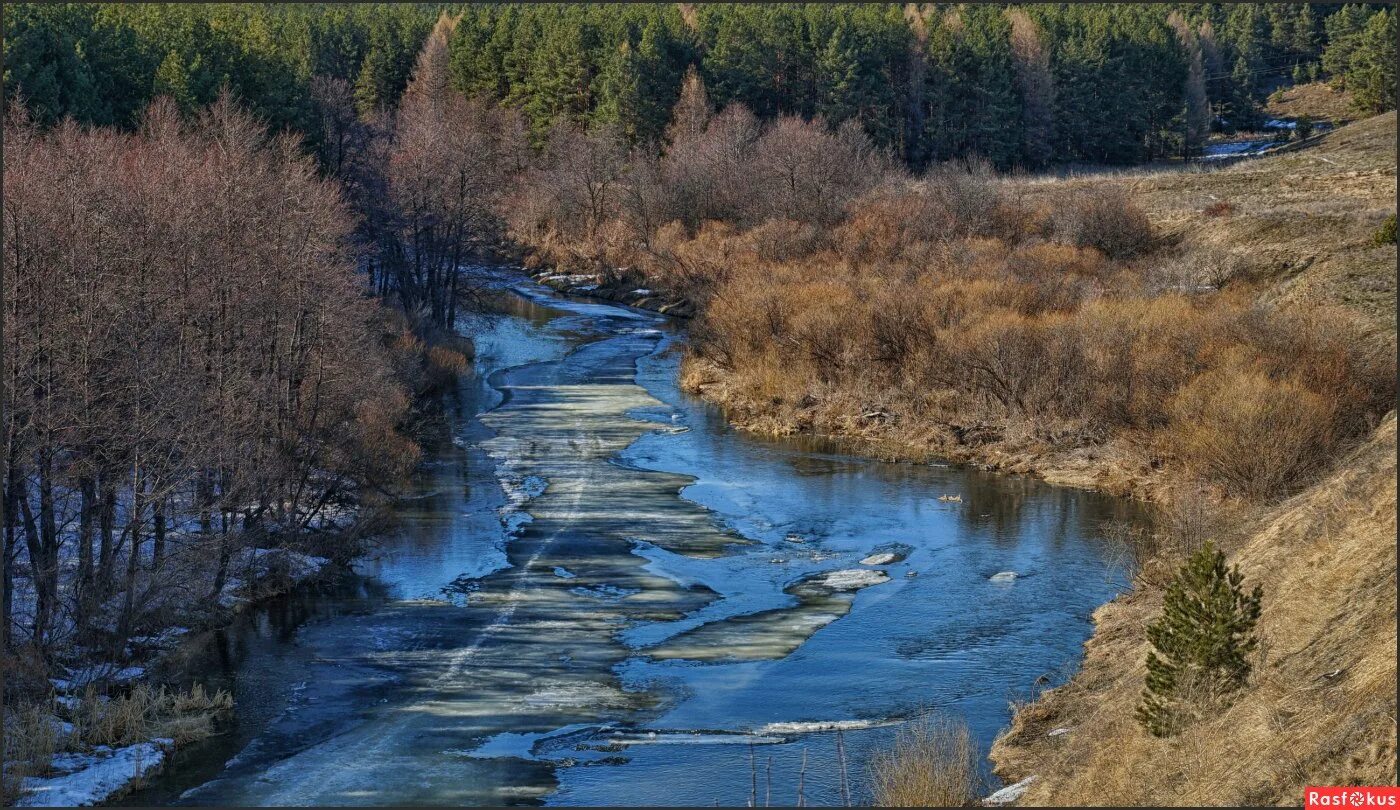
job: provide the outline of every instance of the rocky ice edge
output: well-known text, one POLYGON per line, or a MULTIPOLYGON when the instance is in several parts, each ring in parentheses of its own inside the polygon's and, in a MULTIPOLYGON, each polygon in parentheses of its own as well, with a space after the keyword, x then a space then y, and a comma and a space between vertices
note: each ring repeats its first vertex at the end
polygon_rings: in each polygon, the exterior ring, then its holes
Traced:
MULTIPOLYGON (((283 570, 293 584, 298 584, 318 575, 330 565, 330 559, 309 555, 287 549, 273 549, 257 548, 240 550, 233 555, 229 565, 229 572, 245 573, 252 570, 256 581, 270 576, 275 572, 283 570)), ((229 607, 248 601, 248 597, 238 594, 248 584, 238 576, 229 576, 218 600, 222 606, 229 607)))

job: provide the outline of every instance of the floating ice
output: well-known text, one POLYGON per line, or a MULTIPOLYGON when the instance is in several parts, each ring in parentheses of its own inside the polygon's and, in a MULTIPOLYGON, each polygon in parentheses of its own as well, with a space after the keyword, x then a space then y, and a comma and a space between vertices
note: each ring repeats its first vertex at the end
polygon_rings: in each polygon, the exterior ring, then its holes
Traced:
POLYGON ((874 553, 860 560, 860 564, 873 566, 886 565, 893 563, 899 560, 898 555, 891 553, 874 553))
POLYGON ((617 733, 604 738, 604 742, 611 745, 631 746, 640 745, 755 745, 780 744, 787 741, 781 736, 735 732, 658 731, 617 733))
POLYGON ((889 580, 888 574, 880 570, 858 569, 845 569, 825 573, 808 580, 808 584, 830 589, 834 591, 852 591, 879 584, 889 580))
POLYGON ((899 720, 885 719, 849 719, 851 720, 784 722, 771 723, 763 726, 757 732, 761 734, 798 734, 837 731, 849 731, 873 728, 897 724, 899 720))
POLYGON ((616 601, 641 592, 640 589, 620 587, 608 584, 600 584, 593 586, 582 586, 571 588, 570 593, 581 596, 609 601, 616 601))

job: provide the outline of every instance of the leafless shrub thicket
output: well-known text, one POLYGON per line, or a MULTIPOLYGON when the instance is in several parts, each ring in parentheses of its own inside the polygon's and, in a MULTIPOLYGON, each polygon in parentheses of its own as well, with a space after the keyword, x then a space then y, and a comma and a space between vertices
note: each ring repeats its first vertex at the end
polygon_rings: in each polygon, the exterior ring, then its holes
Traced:
POLYGON ((43 651, 74 641, 118 651, 174 600, 195 603, 213 599, 238 572, 230 564, 240 549, 298 536, 340 500, 352 483, 376 486, 391 480, 416 458, 417 447, 398 430, 408 405, 404 381, 375 334, 393 330, 356 282, 346 244, 353 225, 336 183, 322 179, 291 137, 271 137, 226 96, 192 120, 183 120, 169 101, 153 103, 139 132, 129 134, 64 125, 42 132, 16 111, 4 123, 5 423, 7 459, 3 629, 7 648, 28 643, 43 651))

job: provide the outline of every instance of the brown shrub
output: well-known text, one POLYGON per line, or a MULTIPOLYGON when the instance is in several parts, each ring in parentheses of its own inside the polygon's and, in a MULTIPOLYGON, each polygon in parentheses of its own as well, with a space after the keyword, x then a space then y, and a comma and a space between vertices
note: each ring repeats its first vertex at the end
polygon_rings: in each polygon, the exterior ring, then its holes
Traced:
POLYGON ((1055 240, 1082 247, 1094 247, 1113 259, 1128 259, 1146 252, 1154 241, 1154 232, 1146 216, 1123 189, 1112 186, 1100 185, 1061 195, 1052 213, 1052 232, 1055 240))
POLYGON ((784 263, 808 257, 826 247, 829 241, 828 233, 816 225, 783 219, 779 220, 770 220, 741 234, 737 239, 737 248, 751 252, 760 260, 766 262, 784 263))
POLYGON ((957 807, 970 805, 979 798, 984 787, 979 773, 977 748, 965 723, 941 716, 918 718, 901 728, 891 749, 877 753, 870 765, 875 807, 957 807))
POLYGON ((1213 203, 1205 207, 1202 211, 1203 215, 1213 218, 1217 218, 1227 216, 1233 213, 1234 207, 1230 202, 1221 200, 1213 203))
POLYGON ((1173 295, 1150 299, 1103 299, 1088 303, 1075 317, 1083 336, 1086 364, 1084 371, 1091 394, 1086 415, 1114 428, 1148 429, 1163 426, 1168 420, 1168 404, 1173 394, 1206 366, 1205 356, 1220 341, 1219 308, 1184 296, 1173 295))
POLYGON ((1329 464, 1340 438, 1337 428, 1337 403, 1332 398, 1316 392, 1292 379, 1274 379, 1250 368, 1226 367, 1207 371, 1182 389, 1171 402, 1171 425, 1161 433, 1162 444, 1200 478, 1220 485, 1231 491, 1261 500, 1287 493, 1311 479, 1329 464))
POLYGON ((1027 415, 1047 415, 1071 409, 1080 396, 1076 375, 1080 352, 1077 334, 1062 317, 1035 318, 1008 311, 994 311, 963 328, 944 330, 940 335, 940 342, 947 347, 951 364, 962 372, 964 384, 974 393, 991 398, 1008 414, 1027 415))
POLYGON ((1051 243, 1039 243, 1018 247, 1009 259, 1011 270, 1022 278, 1042 283, 1055 284, 1060 282, 1066 277, 1080 277, 1088 279, 1102 279, 1111 274, 1113 267, 1101 252, 1071 245, 1051 243))

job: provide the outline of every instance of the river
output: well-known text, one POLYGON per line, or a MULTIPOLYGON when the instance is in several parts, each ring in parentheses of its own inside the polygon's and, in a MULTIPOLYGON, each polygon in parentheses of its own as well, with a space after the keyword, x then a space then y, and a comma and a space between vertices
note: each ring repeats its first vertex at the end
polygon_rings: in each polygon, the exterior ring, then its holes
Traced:
POLYGON ((431 444, 388 538, 351 576, 300 591, 250 613, 188 654, 195 679, 233 691, 237 705, 230 731, 181 751, 165 774, 127 799, 132 804, 404 804, 745 805, 755 780, 760 801, 793 805, 800 778, 807 804, 841 804, 838 726, 854 800, 868 799, 867 759, 908 718, 933 709, 963 717, 984 749, 1039 678, 1058 684, 1072 672, 1091 627, 1088 614, 1120 589, 1122 576, 1100 538, 1104 520, 1140 518, 1133 504, 1020 476, 995 476, 954 465, 884 463, 848 455, 818 440, 761 440, 729 429, 719 411, 677 390, 676 374, 683 331, 656 314, 613 304, 571 300, 519 278, 501 277, 494 312, 463 319, 478 347, 475 370, 448 404, 441 440, 431 444))

